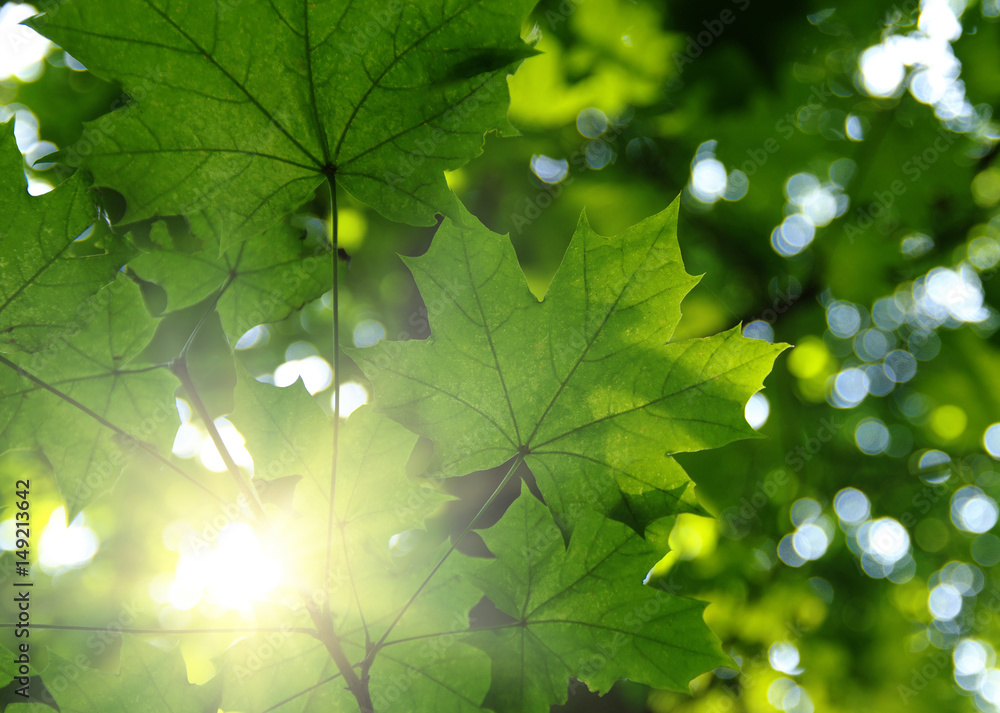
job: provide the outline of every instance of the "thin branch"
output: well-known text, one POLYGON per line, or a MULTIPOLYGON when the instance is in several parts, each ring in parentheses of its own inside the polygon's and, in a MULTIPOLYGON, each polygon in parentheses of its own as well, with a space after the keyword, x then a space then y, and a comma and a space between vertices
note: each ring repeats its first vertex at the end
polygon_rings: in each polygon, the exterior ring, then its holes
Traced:
POLYGON ((240 469, 233 459, 201 397, 195 386, 187 368, 186 358, 181 357, 172 364, 172 371, 179 378, 185 391, 206 428, 214 444, 239 490, 247 500, 255 516, 259 519, 264 519, 264 510, 256 491, 249 479, 240 469))
POLYGON ((0 362, 13 370, 23 377, 31 381, 81 411, 156 459, 168 468, 200 488, 219 502, 225 504, 227 500, 218 495, 191 475, 167 458, 161 455, 154 446, 131 435, 67 394, 52 386, 24 369, 0 354, 0 362))
POLYGON ((331 616, 317 608, 303 595, 303 600, 312 619, 317 628, 320 640, 325 646, 344 678, 348 688, 357 701, 363 713, 372 713, 374 709, 367 683, 367 672, 363 670, 362 678, 358 676, 346 655, 334 630, 331 616))
POLYGON ((365 673, 370 668, 374 657, 385 643, 387 637, 419 595, 463 539, 475 526, 489 507, 508 483, 524 460, 524 454, 519 452, 507 473, 494 491, 458 537, 453 539, 451 546, 428 574, 391 623, 374 646, 370 648, 365 659, 365 673))

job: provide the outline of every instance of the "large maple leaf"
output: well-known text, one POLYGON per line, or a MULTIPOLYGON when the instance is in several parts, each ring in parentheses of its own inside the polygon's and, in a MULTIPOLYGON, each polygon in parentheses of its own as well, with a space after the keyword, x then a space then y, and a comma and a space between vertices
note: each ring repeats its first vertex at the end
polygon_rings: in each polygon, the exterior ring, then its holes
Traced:
POLYGON ((461 222, 445 222, 425 256, 407 260, 425 302, 436 305, 431 337, 423 341, 385 342, 351 353, 374 384, 377 407, 412 430, 433 440, 436 449, 430 475, 448 477, 496 466, 520 454, 532 470, 541 492, 563 528, 569 530, 581 511, 592 507, 641 531, 649 522, 670 513, 698 510, 688 478, 672 454, 718 446, 755 433, 744 420, 744 404, 758 390, 782 346, 742 337, 737 327, 713 337, 668 343, 680 316, 680 300, 698 281, 684 271, 676 235, 677 200, 664 211, 611 238, 597 235, 583 218, 542 303, 531 294, 509 240, 486 229, 467 213, 461 222))

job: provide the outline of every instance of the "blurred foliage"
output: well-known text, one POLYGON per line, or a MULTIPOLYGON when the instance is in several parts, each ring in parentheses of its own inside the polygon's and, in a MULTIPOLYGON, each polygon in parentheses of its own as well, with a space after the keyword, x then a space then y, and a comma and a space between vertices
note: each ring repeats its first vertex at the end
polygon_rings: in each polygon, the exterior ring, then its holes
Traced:
MULTIPOLYGON (((709 713, 733 711, 994 710, 1000 701, 997 606, 1000 541, 994 534, 1000 474, 1000 413, 1000 280, 1000 169, 994 113, 1000 105, 1000 10, 996 2, 925 2, 923 20, 916 4, 848 0, 833 7, 795 3, 542 0, 525 32, 542 52, 513 76, 511 117, 522 137, 488 137, 483 155, 448 178, 467 208, 493 231, 509 232, 534 292, 543 295, 583 207, 597 232, 609 235, 662 209, 681 192, 680 241, 688 271, 706 276, 686 300, 677 338, 706 335, 740 323, 797 347, 779 362, 763 393, 770 408, 759 439, 678 458, 698 485, 699 499, 721 522, 684 515, 669 535, 673 551, 656 570, 678 592, 710 601, 706 617, 742 670, 721 669, 695 681, 692 698, 621 683, 603 700, 575 688, 567 710, 709 713), (931 39, 944 77, 930 97, 921 87, 920 66, 897 66, 902 85, 877 92, 878 65, 859 71, 870 47, 916 33, 931 39), (774 231, 806 201, 815 233, 811 240, 774 231), (699 164, 721 161, 732 200, 718 200, 718 183, 695 184, 699 164), (948 36, 948 7, 958 15, 961 32, 948 36), (896 351, 895 369, 893 382, 881 364, 896 351), (848 487, 863 492, 871 510, 867 525, 862 501, 848 487)), ((240 625, 239 612, 180 611, 148 599, 174 571, 177 520, 210 529, 212 513, 191 502, 184 487, 148 481, 137 462, 113 493, 84 513, 103 548, 91 564, 39 581, 37 620, 105 625, 128 613, 131 626, 240 625), (162 510, 138 513, 127 506, 133 493, 154 487, 162 495, 162 510)), ((434 231, 394 225, 345 196, 339 208, 349 260, 340 309, 346 342, 366 343, 372 329, 391 338, 428 336, 427 311, 396 254, 422 255, 434 231)), ((28 110, 37 117, 38 137, 63 150, 73 145, 86 121, 108 109, 121 92, 68 65, 63 52, 54 49, 35 82, 0 81, 0 100, 29 126, 28 110)), ((237 349, 243 363, 257 375, 313 354, 330 360, 330 302, 320 301, 256 334, 254 346, 237 349)), ((191 679, 210 676, 208 659, 233 639, 219 636, 184 649, 191 679)), ((56 637, 38 636, 64 658, 93 652, 85 633, 56 637)), ((0 462, 7 478, 48 467, 19 452, 0 462)), ((481 501, 497 481, 486 474, 480 483, 455 484, 461 503, 481 501)), ((58 505, 55 494, 36 494, 37 519, 58 505)), ((202 358, 229 349, 220 325, 202 358)), ((443 518, 442 527, 460 530, 469 505, 443 518)), ((91 664, 113 669, 115 651, 103 649, 91 664)), ((348 361, 341 380, 366 382, 348 361)), ((329 411, 329 388, 315 397, 329 411)), ((323 214, 321 200, 301 214, 323 214)), ((44 162, 28 173, 46 179, 44 162)))

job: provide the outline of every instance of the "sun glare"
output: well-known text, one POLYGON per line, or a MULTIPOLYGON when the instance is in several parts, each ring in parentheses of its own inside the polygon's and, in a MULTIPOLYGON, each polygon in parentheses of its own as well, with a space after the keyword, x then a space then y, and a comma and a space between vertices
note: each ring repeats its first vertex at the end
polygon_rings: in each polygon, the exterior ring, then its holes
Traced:
POLYGON ((97 535, 87 526, 83 513, 78 514, 71 523, 67 525, 65 508, 61 506, 53 511, 40 537, 38 547, 39 566, 48 574, 57 574, 66 570, 81 567, 89 563, 98 550, 99 542, 97 535))
POLYGON ((166 592, 166 602, 180 610, 188 610, 199 604, 205 604, 209 610, 247 610, 252 602, 263 600, 281 579, 281 567, 277 559, 269 555, 250 526, 244 523, 234 522, 223 527, 214 543, 209 545, 192 533, 183 544, 174 577, 166 592))

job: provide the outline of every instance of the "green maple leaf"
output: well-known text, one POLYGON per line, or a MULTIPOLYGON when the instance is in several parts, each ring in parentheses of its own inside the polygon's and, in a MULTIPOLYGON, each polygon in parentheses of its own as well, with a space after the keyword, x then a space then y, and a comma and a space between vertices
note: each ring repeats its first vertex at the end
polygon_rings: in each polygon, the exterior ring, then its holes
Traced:
MULTIPOLYGON (((422 539, 422 519, 448 497, 405 474, 406 464, 417 437, 398 424, 362 405, 341 425, 333 513, 333 545, 329 572, 325 571, 332 460, 332 423, 300 383, 284 388, 258 382, 243 369, 239 369, 234 408, 230 419, 245 437, 265 493, 268 481, 297 474, 303 478, 296 486, 293 503, 296 544, 290 547, 308 590, 317 589, 328 576, 338 632, 363 637, 362 612, 374 640, 416 588, 432 563, 437 548, 411 547, 422 539), (394 535, 403 535, 393 555, 390 543, 394 535), (412 548, 412 556, 403 556, 412 548)), ((435 608, 433 595, 402 623, 404 636, 454 628, 457 610, 466 615, 479 596, 458 581, 457 573, 445 569, 430 590, 452 588, 446 598, 458 602, 455 606, 435 608)))
POLYGON ((330 289, 332 281, 328 249, 287 224, 282 223, 237 245, 223 249, 218 225, 200 214, 191 218, 191 231, 196 243, 192 246, 179 244, 169 234, 164 223, 155 223, 151 232, 152 249, 132 260, 128 266, 141 278, 161 285, 166 292, 168 312, 195 305, 218 291, 216 308, 226 333, 233 343, 250 328, 259 324, 279 321, 330 289))
POLYGON ((677 200, 669 208, 614 237, 599 236, 582 220, 542 303, 530 293, 509 240, 485 229, 469 214, 460 223, 445 222, 425 256, 406 260, 426 304, 434 306, 431 338, 424 341, 388 342, 350 352, 374 384, 376 407, 436 444, 432 475, 453 476, 493 467, 521 453, 562 527, 569 529, 582 512, 592 507, 641 531, 648 523, 669 513, 698 510, 689 479, 672 454, 714 447, 755 434, 743 418, 745 402, 758 390, 782 346, 741 337, 738 328, 710 338, 666 344, 680 317, 680 301, 697 280, 684 272, 676 236, 677 200))
MULTIPOLYGON (((327 521, 330 510, 331 422, 301 384, 281 388, 258 382, 241 368, 236 391, 236 407, 230 418, 245 436, 265 493, 271 480, 301 474, 293 504, 297 539, 288 549, 300 573, 299 582, 306 592, 317 592, 327 577, 336 632, 347 655, 357 661, 365 657, 367 642, 377 639, 393 621, 442 551, 443 545, 418 546, 411 552, 389 546, 395 536, 405 534, 404 541, 420 541, 422 518, 447 497, 405 475, 405 466, 417 437, 396 423, 362 405, 342 424, 334 502, 330 569, 326 570, 327 521)), ((419 710, 476 711, 489 685, 489 660, 482 652, 459 643, 429 650, 422 637, 465 627, 480 594, 451 566, 444 567, 393 630, 395 634, 370 669, 372 699, 393 702, 404 694, 409 704, 419 710)), ((253 652, 267 642, 263 633, 229 656, 225 707, 254 712, 288 699, 277 711, 356 710, 355 700, 338 689, 336 670, 322 644, 308 640, 289 643, 263 677, 248 682, 248 664, 253 652)))
POLYGON ((429 226, 437 213, 454 211, 458 202, 447 188, 442 171, 456 168, 480 153, 485 131, 508 132, 506 75, 531 51, 519 40, 519 30, 534 0, 480 0, 353 3, 348 0, 206 3, 195 0, 73 0, 33 25, 80 60, 98 76, 121 83, 135 103, 91 124, 97 145, 89 146, 82 164, 92 171, 98 184, 116 187, 128 200, 125 221, 209 209, 221 218, 233 241, 262 230, 306 200, 326 177, 391 219, 429 226))
MULTIPOLYGON (((241 641, 225 652, 223 659, 221 709, 227 711, 240 711, 244 713, 307 713, 311 711, 327 711, 331 713, 357 713, 357 702, 344 687, 342 678, 323 644, 315 638, 278 627, 278 631, 256 634, 241 641)), ((348 649, 348 655, 363 656, 363 651, 348 649)))
POLYGON ((0 352, 37 351, 52 345, 78 321, 77 306, 110 281, 132 254, 124 245, 97 226, 89 239, 76 240, 95 220, 94 205, 81 178, 74 177, 46 195, 32 197, 27 193, 21 156, 14 141, 13 126, 11 121, 0 133, 0 200, 5 208, 0 223, 0 352))
POLYGON ((135 446, 107 425, 128 426, 130 437, 168 453, 179 423, 173 399, 178 380, 164 368, 131 365, 155 333, 157 321, 147 313, 137 286, 120 273, 117 280, 96 294, 80 314, 90 317, 82 329, 58 344, 58 349, 18 357, 0 367, 0 451, 33 444, 41 448, 51 463, 70 518, 99 495, 111 489, 127 459, 126 449, 135 446), (15 370, 19 367, 84 407, 90 414, 15 370))
POLYGON ((642 577, 659 558, 651 546, 626 526, 589 511, 579 519, 567 549, 548 509, 527 492, 523 492, 496 526, 484 531, 482 536, 497 558, 475 567, 469 576, 502 611, 518 620, 512 626, 478 633, 469 638, 489 653, 493 662, 491 687, 485 705, 497 711, 542 712, 567 700, 567 683, 572 676, 585 683, 594 691, 606 693, 618 679, 624 678, 661 688, 687 692, 689 680, 715 667, 732 664, 702 620, 703 602, 682 598, 642 583, 642 577))
MULTIPOLYGON (((49 688, 58 710, 64 713, 172 713, 215 713, 218 709, 218 681, 213 681, 203 686, 188 684, 186 665, 178 649, 163 651, 127 635, 123 637, 120 673, 112 674, 85 668, 50 653, 50 664, 42 673, 42 678, 53 684, 49 688)), ((53 707, 39 703, 8 705, 9 713, 51 713, 53 707)))
POLYGON ((16 663, 14 654, 7 650, 4 646, 0 645, 0 689, 8 685, 18 674, 18 664, 16 663))
MULTIPOLYGON (((343 681, 322 643, 304 635, 283 631, 253 635, 225 653, 222 708, 249 713, 358 713, 358 704, 344 687, 343 681)), ((384 711, 396 705, 408 710, 450 713, 474 713, 478 711, 489 686, 489 661, 483 652, 457 640, 430 650, 422 640, 388 648, 381 653, 371 671, 370 688, 375 711, 384 711)), ((345 651, 354 661, 364 658, 364 647, 346 640, 345 651)))

